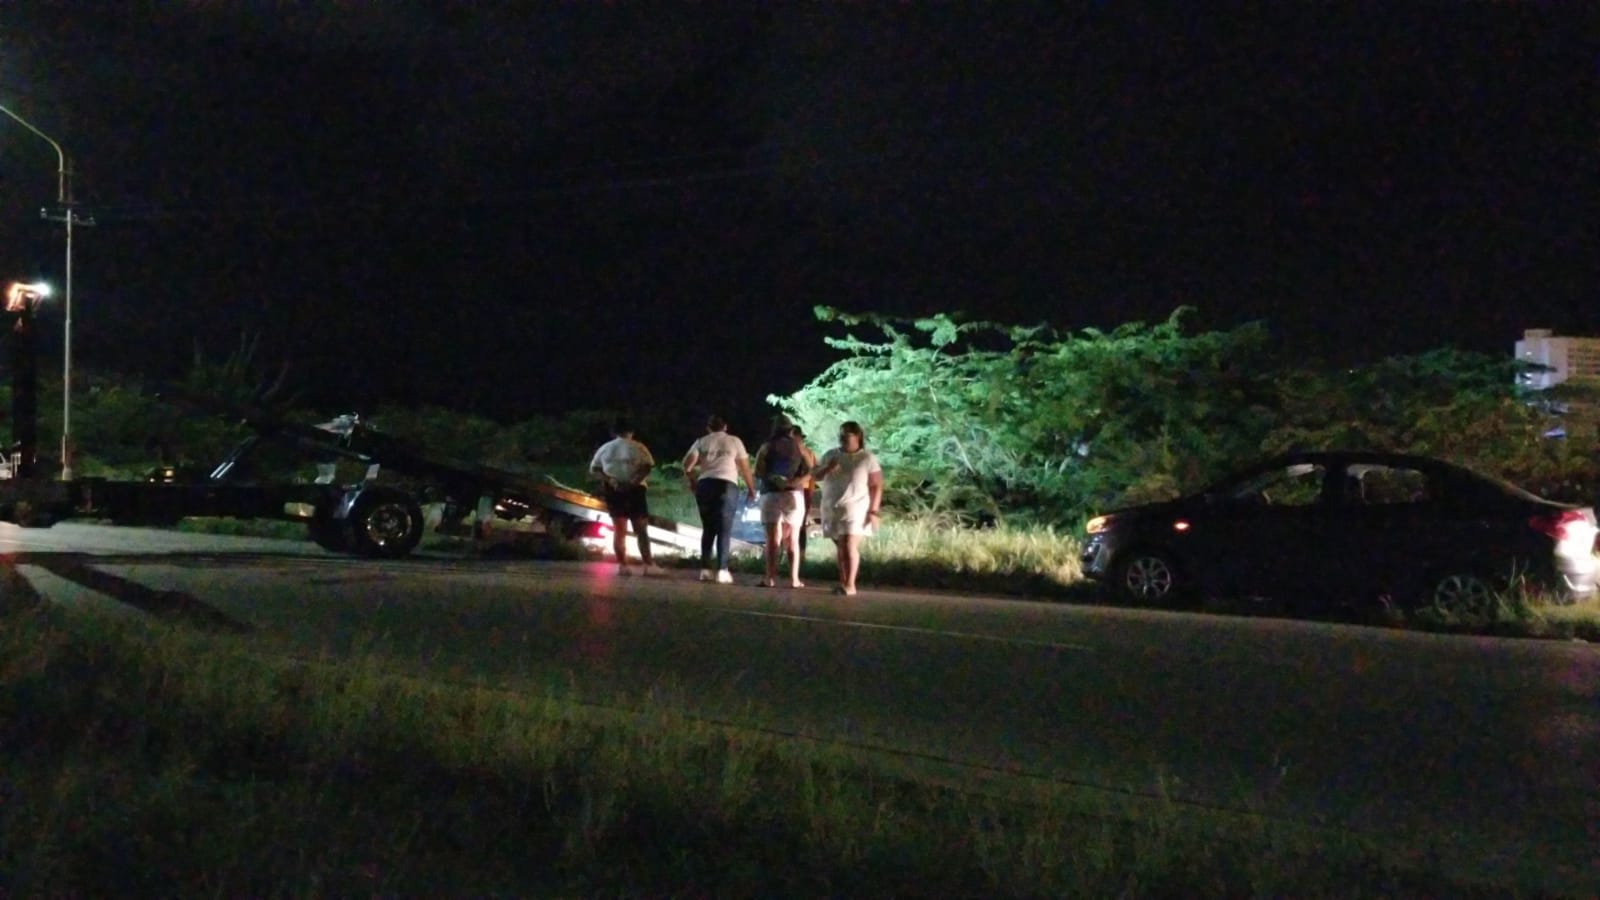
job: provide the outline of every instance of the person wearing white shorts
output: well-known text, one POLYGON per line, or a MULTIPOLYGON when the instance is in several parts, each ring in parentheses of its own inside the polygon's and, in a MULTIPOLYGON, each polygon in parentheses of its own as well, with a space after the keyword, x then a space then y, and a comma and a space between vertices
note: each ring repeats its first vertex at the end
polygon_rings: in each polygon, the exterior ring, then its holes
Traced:
POLYGON ((812 475, 822 486, 821 509, 824 535, 836 543, 840 582, 834 593, 852 596, 856 594, 856 579, 859 571, 861 538, 873 533, 879 523, 883 486, 882 470, 877 458, 866 447, 864 429, 854 421, 841 424, 839 435, 840 445, 824 454, 812 475))
POLYGON ((759 584, 764 587, 776 586, 778 559, 781 551, 787 551, 789 562, 789 585, 795 588, 805 587, 800 580, 799 533, 804 526, 805 506, 802 485, 810 470, 809 453, 794 435, 792 422, 780 415, 774 422, 772 437, 757 450, 754 471, 761 490, 760 509, 765 535, 765 576, 759 584))
POLYGON ((761 496, 759 506, 763 525, 773 525, 791 527, 797 527, 804 523, 804 493, 798 489, 766 493, 761 496))

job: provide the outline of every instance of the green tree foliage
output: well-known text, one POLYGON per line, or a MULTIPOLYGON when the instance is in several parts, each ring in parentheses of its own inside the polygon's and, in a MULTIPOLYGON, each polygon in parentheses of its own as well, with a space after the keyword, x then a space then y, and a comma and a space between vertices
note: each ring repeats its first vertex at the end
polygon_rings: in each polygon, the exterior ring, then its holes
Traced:
POLYGON ((1558 499, 1593 502, 1595 489, 1600 488, 1593 453, 1597 445, 1594 422, 1581 416, 1554 416, 1551 404, 1516 387, 1514 360, 1443 348, 1412 356, 1394 356, 1360 369, 1331 372, 1286 368, 1280 378, 1278 424, 1262 447, 1269 453, 1301 448, 1360 448, 1407 452, 1448 459, 1515 482, 1558 499), (1559 424, 1569 433, 1567 439, 1553 440, 1544 436, 1559 424))
POLYGON ((896 501, 939 511, 1030 512, 1063 521, 1112 505, 1165 498, 1199 487, 1258 457, 1292 449, 1384 449, 1442 457, 1575 500, 1593 487, 1592 434, 1575 434, 1564 441, 1545 440, 1551 416, 1517 392, 1512 361, 1449 350, 1388 359, 1356 370, 1326 370, 1278 358, 1262 325, 1195 333, 1184 329, 1185 308, 1155 326, 1134 322, 1110 331, 1064 333, 1046 326, 1018 327, 938 315, 914 321, 817 309, 818 318, 844 327, 846 333, 827 342, 844 356, 794 394, 768 398, 815 434, 826 434, 847 418, 862 422, 887 470, 896 501))
MULTIPOLYGON (((1599 391, 1579 385, 1531 397, 1517 390, 1512 360, 1447 350, 1386 359, 1357 369, 1335 369, 1279 358, 1263 326, 1200 332, 1185 328, 1186 309, 1157 324, 1129 323, 1108 332, 1013 326, 943 315, 908 320, 819 309, 818 316, 844 332, 827 340, 841 358, 790 396, 768 398, 802 424, 820 446, 844 420, 860 420, 887 470, 892 502, 911 510, 956 516, 1017 514, 1062 524, 1115 505, 1169 497, 1199 487, 1256 458, 1293 449, 1380 449, 1419 453, 1451 460, 1513 481, 1552 498, 1592 503, 1600 498, 1600 471, 1593 452, 1600 443, 1599 391), (1557 423, 1568 431, 1564 440, 1543 437, 1557 423)), ((161 462, 208 469, 251 431, 223 409, 254 405, 295 421, 317 422, 328 416, 294 406, 281 372, 263 377, 250 341, 219 363, 198 356, 182 394, 210 401, 173 403, 170 390, 131 378, 87 373, 78 382, 72 412, 82 474, 135 478, 161 462)), ((513 469, 583 463, 608 433, 612 410, 583 410, 507 424, 451 410, 389 404, 365 417, 371 425, 438 454, 513 469)), ((648 410, 632 419, 662 460, 672 460, 689 441, 672 435, 686 420, 674 411, 648 410)), ((60 382, 42 381, 39 407, 42 462, 53 458, 60 431, 60 382)), ((305 459, 266 456, 257 474, 265 479, 310 476, 305 459)))
MULTIPOLYGON (((77 449, 74 465, 80 475, 124 478, 141 477, 160 464, 209 469, 249 433, 235 418, 198 413, 192 407, 171 403, 160 390, 136 378, 83 371, 75 384, 72 411, 73 443, 77 449)), ((41 386, 39 420, 41 461, 54 463, 60 434, 61 408, 59 383, 41 386)))
POLYGON ((1028 508, 1069 514, 1131 494, 1157 498, 1212 476, 1231 459, 1254 452, 1271 426, 1272 385, 1262 374, 1268 346, 1264 329, 1253 325, 1230 331, 1189 334, 1183 328, 1184 309, 1158 325, 1128 324, 1107 333, 1091 329, 1070 335, 1045 326, 1019 327, 938 316, 909 321, 846 314, 820 307, 818 317, 851 330, 828 343, 847 355, 793 395, 768 399, 819 435, 850 418, 864 424, 902 502, 981 510, 996 514, 1028 508), (857 335, 862 328, 878 333, 872 340, 857 335))

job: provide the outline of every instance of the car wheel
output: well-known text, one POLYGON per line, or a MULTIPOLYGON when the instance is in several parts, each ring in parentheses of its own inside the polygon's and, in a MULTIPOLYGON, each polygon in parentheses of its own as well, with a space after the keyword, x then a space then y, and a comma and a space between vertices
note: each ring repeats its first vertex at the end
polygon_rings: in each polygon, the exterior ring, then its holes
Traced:
POLYGON ((421 509, 411 497, 401 492, 385 490, 369 490, 363 492, 352 504, 344 524, 349 549, 362 556, 389 558, 399 558, 408 555, 420 541, 424 522, 421 509))
POLYGON ((1492 609, 1496 599, 1496 590, 1492 583, 1480 575, 1468 572, 1459 572, 1445 575, 1435 581, 1428 595, 1429 602, 1436 608, 1454 614, 1483 614, 1492 609))
POLYGON ((1161 551, 1136 549, 1123 556, 1116 566, 1113 584, 1115 592, 1120 598, 1143 605, 1158 605, 1173 602, 1180 595, 1183 585, 1177 565, 1169 555, 1161 551))

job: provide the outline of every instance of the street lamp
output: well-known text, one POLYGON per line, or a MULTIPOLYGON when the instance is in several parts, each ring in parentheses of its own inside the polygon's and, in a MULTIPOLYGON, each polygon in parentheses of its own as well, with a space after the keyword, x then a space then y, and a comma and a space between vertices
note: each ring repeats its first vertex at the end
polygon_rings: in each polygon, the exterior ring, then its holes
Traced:
POLYGON ((32 283, 12 282, 7 289, 6 298, 6 311, 16 313, 28 308, 36 301, 49 298, 52 294, 51 286, 45 282, 32 283))
POLYGON ((15 112, 0 104, 0 111, 49 144, 55 151, 58 158, 58 216, 51 216, 48 210, 41 211, 46 219, 65 222, 65 262, 63 303, 64 315, 63 402, 61 448, 61 480, 70 480, 73 475, 70 450, 71 350, 72 311, 72 246, 73 226, 77 224, 92 225, 92 220, 77 218, 72 209, 70 174, 66 156, 60 144, 15 112))
POLYGON ((37 458, 37 374, 35 344, 34 312, 40 302, 51 295, 49 284, 12 282, 6 291, 4 310, 8 318, 7 335, 11 358, 12 393, 11 402, 13 445, 5 450, 5 466, 9 478, 33 479, 37 458))

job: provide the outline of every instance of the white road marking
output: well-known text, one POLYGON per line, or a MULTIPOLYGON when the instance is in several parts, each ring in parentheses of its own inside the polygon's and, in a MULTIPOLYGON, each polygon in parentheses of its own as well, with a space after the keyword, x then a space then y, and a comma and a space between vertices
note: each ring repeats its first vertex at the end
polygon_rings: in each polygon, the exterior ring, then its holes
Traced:
POLYGON ((944 630, 909 626, 783 613, 777 613, 725 607, 710 607, 714 611, 738 615, 796 621, 845 627, 903 632, 932 636, 1081 652, 1092 652, 1093 648, 1088 645, 1007 637, 978 633, 944 630))

